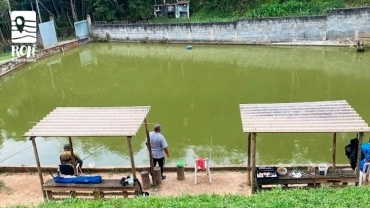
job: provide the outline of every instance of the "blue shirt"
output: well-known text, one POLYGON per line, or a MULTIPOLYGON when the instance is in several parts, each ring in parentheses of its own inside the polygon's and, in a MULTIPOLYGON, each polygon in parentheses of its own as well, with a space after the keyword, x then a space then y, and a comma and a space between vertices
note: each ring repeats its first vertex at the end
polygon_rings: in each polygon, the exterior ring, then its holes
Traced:
POLYGON ((150 140, 152 153, 153 158, 158 159, 163 158, 164 156, 164 148, 168 147, 168 145, 165 138, 161 133, 157 133, 153 131, 149 133, 150 140))

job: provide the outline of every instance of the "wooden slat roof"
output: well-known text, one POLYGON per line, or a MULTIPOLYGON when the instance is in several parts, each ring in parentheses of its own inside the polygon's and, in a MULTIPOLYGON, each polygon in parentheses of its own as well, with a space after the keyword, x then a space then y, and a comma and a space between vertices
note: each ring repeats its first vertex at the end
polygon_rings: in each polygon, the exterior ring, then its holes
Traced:
POLYGON ((37 136, 49 137, 53 136, 57 137, 74 136, 83 137, 102 136, 106 137, 121 136, 135 136, 140 128, 150 109, 150 106, 137 106, 133 107, 58 107, 46 116, 25 134, 26 137, 37 136))
POLYGON ((243 132, 248 133, 280 133, 309 132, 313 133, 328 132, 336 132, 340 133, 353 132, 369 132, 370 130, 368 125, 345 100, 339 100, 335 101, 304 102, 288 103, 260 104, 240 104, 240 110, 243 128, 243 132))

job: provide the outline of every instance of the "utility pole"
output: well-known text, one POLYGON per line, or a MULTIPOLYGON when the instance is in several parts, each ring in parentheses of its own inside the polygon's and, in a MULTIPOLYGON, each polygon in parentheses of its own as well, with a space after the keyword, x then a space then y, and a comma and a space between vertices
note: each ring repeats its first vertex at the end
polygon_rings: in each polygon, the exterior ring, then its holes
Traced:
POLYGON ((7 0, 9 12, 9 16, 11 16, 11 9, 10 2, 11 1, 7 0))
POLYGON ((31 4, 32 11, 34 11, 32 0, 30 0, 30 4, 31 4))
MULTIPOLYGON (((39 18, 40 22, 41 24, 42 22, 42 20, 39 8, 39 4, 38 0, 36 0, 36 4, 39 18)), ((8 1, 9 1, 10 0, 8 0, 8 1)))

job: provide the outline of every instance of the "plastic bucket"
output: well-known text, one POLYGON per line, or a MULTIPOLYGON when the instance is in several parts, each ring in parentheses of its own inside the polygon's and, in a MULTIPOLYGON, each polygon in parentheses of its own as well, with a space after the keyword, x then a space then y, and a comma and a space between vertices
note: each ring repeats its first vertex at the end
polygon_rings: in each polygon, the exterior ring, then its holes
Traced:
POLYGON ((94 168, 95 164, 92 162, 89 163, 89 168, 94 168))
POLYGON ((184 167, 184 161, 178 161, 177 163, 177 167, 181 167, 179 168, 184 167))
POLYGON ((318 164, 319 174, 322 175, 326 175, 327 174, 328 166, 327 164, 321 163, 322 164, 318 164))

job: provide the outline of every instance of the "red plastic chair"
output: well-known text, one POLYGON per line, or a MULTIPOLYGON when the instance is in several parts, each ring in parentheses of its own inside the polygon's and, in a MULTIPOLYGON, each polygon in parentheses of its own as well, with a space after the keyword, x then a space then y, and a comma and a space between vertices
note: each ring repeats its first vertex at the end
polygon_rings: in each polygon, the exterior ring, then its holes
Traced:
POLYGON ((207 176, 208 175, 209 182, 210 184, 212 180, 211 179, 211 174, 210 170, 209 159, 207 158, 197 158, 195 161, 195 166, 194 164, 195 170, 195 184, 197 184, 198 183, 197 178, 197 174, 198 170, 206 171, 207 176))

